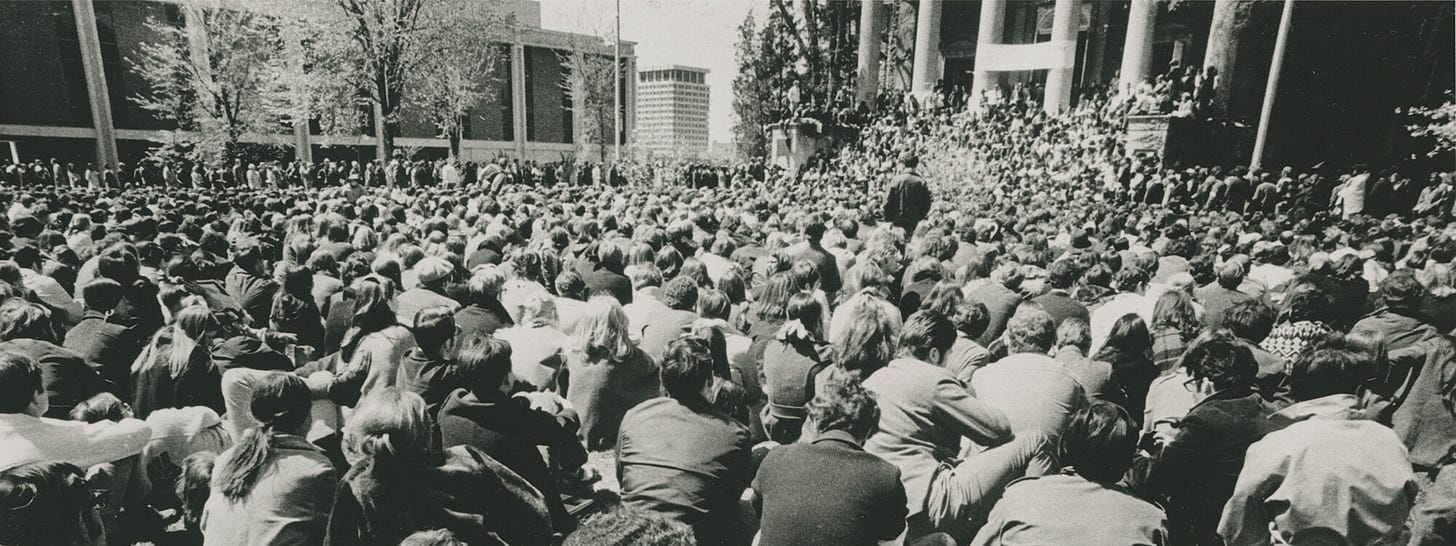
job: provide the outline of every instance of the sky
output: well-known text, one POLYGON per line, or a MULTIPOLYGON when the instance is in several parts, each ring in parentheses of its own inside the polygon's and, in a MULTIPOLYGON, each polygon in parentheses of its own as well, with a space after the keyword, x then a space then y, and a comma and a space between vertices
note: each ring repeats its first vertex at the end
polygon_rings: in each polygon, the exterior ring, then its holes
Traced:
MULTIPOLYGON (((712 141, 727 141, 732 137, 731 83, 737 71, 734 56, 737 28, 751 9, 762 22, 768 0, 621 0, 621 33, 624 40, 636 43, 637 64, 639 68, 673 64, 706 68, 710 70, 707 79, 710 89, 709 133, 712 141)), ((612 33, 615 2, 611 0, 541 0, 542 27, 549 29, 603 35, 612 33)))

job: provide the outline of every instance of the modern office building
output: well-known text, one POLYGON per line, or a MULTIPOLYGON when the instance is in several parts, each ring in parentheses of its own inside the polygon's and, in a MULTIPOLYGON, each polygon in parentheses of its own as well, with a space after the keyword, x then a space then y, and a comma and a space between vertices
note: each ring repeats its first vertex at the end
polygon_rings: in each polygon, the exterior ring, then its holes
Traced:
POLYGON ((640 69, 637 75, 637 113, 636 144, 638 148, 653 157, 678 158, 704 158, 709 152, 708 114, 710 90, 706 80, 709 69, 675 65, 640 69))
MULTIPOLYGON (((135 105, 129 98, 147 88, 131 64, 142 45, 155 38, 147 29, 147 21, 158 20, 178 26, 187 24, 185 12, 175 0, 30 0, 0 2, 0 110, 0 158, 56 157, 80 163, 135 163, 172 126, 135 105)), ((582 51, 611 58, 614 49, 603 38, 541 28, 540 5, 536 0, 511 0, 509 5, 518 26, 509 43, 500 43, 491 97, 470 112, 461 144, 461 160, 489 160, 501 155, 554 162, 578 153, 597 158, 601 148, 586 143, 582 122, 574 116, 570 97, 564 91, 563 52, 582 51)), ((357 135, 322 135, 316 130, 247 138, 294 148, 300 157, 369 160, 375 156, 375 139, 370 127, 361 127, 357 135)), ((443 157, 449 145, 433 124, 406 108, 395 149, 425 157, 443 157)), ((624 68, 622 79, 624 143, 631 134, 635 112, 634 43, 620 43, 624 68)), ((235 0, 237 9, 246 9, 248 0, 235 0)))

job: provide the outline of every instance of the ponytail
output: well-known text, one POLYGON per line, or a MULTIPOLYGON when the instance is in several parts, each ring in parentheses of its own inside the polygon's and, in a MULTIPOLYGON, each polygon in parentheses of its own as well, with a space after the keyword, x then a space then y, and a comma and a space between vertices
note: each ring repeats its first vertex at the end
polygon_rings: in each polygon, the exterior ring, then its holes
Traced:
POLYGON ((272 453, 272 426, 267 423, 259 427, 253 427, 244 432, 241 438, 231 451, 231 457, 220 467, 216 469, 215 482, 219 484, 220 493, 230 501, 240 501, 248 496, 272 453))
POLYGON ((250 494, 273 455, 274 443, 278 436, 298 429, 308 420, 311 408, 311 396, 307 386, 301 378, 290 373, 274 372, 260 378, 252 393, 250 412, 261 425, 246 430, 225 461, 214 470, 214 482, 220 485, 220 493, 231 502, 244 499, 250 494))

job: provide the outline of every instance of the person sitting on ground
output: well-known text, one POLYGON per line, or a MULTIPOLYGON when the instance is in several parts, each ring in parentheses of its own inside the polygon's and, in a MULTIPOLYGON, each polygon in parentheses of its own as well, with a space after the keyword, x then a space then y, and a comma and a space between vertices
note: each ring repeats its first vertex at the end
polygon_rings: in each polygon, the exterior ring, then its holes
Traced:
POLYGON ((1062 473, 1012 482, 991 512, 986 523, 971 543, 975 546, 1060 544, 1170 544, 1164 511, 1121 486, 1119 481, 1132 466, 1138 440, 1138 426, 1122 407, 1106 402, 1094 401, 1071 416, 1058 444, 1058 458, 1064 467, 1062 473))
POLYGON ((412 331, 416 344, 405 356, 400 365, 398 383, 401 388, 419 395, 425 400, 431 418, 438 417, 440 407, 452 392, 465 386, 456 365, 457 348, 464 340, 456 325, 454 312, 448 307, 442 306, 422 310, 416 314, 412 331))
POLYGON ((43 306, 20 298, 9 298, 0 303, 0 352, 23 356, 40 366, 43 371, 44 390, 48 403, 47 410, 41 413, 48 417, 62 419, 67 418, 72 407, 100 392, 114 390, 115 386, 108 383, 77 354, 58 345, 60 337, 56 331, 49 310, 43 306))
POLYGON ((620 425, 626 412, 641 403, 661 395, 660 367, 630 338, 628 319, 621 305, 609 297, 598 296, 589 301, 572 344, 565 353, 565 374, 558 376, 558 392, 562 392, 578 413, 581 423, 581 435, 588 449, 598 451, 610 449, 616 445, 620 425))
POLYGON ((295 375, 275 372, 261 378, 252 393, 250 410, 259 425, 245 431, 233 447, 223 452, 214 462, 210 492, 200 523, 205 542, 211 544, 247 544, 318 543, 323 540, 340 477, 323 451, 303 438, 310 424, 311 395, 304 381, 295 375))
POLYGON ((748 538, 738 523, 738 500, 751 479, 750 436, 747 429, 709 401, 715 383, 712 358, 707 344, 695 338, 680 338, 669 343, 661 363, 662 384, 667 395, 640 403, 624 415, 616 448, 616 465, 624 503, 631 507, 658 513, 693 528, 699 545, 739 544, 748 538))
POLYGON ((1085 391, 1074 375, 1048 355, 1055 342, 1056 334, 1051 316, 1038 308, 1028 306, 1021 309, 1008 321, 1005 337, 1009 355, 977 371, 969 385, 981 401, 1003 410, 1010 421, 1013 433, 1038 431, 1050 438, 1058 438, 1069 417, 1088 402, 1085 391))
POLYGON ((43 461, 65 462, 84 467, 115 461, 141 453, 152 433, 144 421, 125 417, 117 422, 105 421, 86 423, 45 418, 49 408, 49 397, 44 387, 42 370, 36 362, 22 354, 0 351, 0 470, 43 461))
POLYGON ((416 313, 423 309, 440 306, 444 306, 456 310, 460 308, 459 302, 446 295, 445 285, 449 282, 454 273, 454 265, 444 258, 431 256, 422 259, 414 265, 413 270, 418 280, 418 285, 407 289, 397 295, 395 313, 400 324, 412 324, 416 313))
POLYGON ((103 544, 106 539, 92 491, 81 469, 70 463, 59 461, 38 461, 0 471, 0 543, 18 546, 86 545, 103 544))
POLYGON ((123 326, 109 322, 108 318, 123 297, 123 290, 120 284, 112 280, 103 278, 94 280, 81 289, 86 311, 76 325, 66 332, 63 346, 81 356, 104 379, 112 383, 120 392, 130 392, 130 368, 146 341, 133 335, 134 331, 123 326))
POLYGON ((849 383, 833 385, 807 405, 809 439, 772 449, 759 468, 753 487, 761 516, 759 544, 763 546, 812 544, 835 545, 873 545, 898 538, 905 529, 905 493, 898 468, 876 456, 865 452, 861 447, 878 426, 880 415, 874 397, 859 385, 849 383))
POLYGON ((476 268, 467 284, 468 303, 455 313, 455 321, 464 336, 488 336, 503 328, 511 327, 514 323, 504 306, 500 303, 499 296, 506 279, 504 272, 497 265, 484 265, 476 268))

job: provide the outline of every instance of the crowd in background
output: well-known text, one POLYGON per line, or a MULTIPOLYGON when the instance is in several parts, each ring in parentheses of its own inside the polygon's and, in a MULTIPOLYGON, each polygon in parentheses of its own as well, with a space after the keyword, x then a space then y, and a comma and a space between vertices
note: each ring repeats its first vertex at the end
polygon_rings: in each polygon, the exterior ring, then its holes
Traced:
POLYGON ((250 184, 256 166, 239 165, 185 184, 166 175, 57 185, 59 162, 7 170, 0 254, 0 544, 752 544, 1305 544, 1449 544, 1456 539, 1456 230, 1452 173, 1393 168, 1169 168, 1123 149, 1124 120, 1139 100, 1086 96, 1064 115, 1048 115, 1020 88, 973 110, 953 96, 887 101, 858 127, 860 138, 796 171, 755 165, 726 170, 690 165, 673 181, 642 165, 557 164, 409 162, 284 167, 279 183, 250 184))

